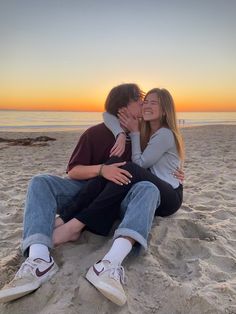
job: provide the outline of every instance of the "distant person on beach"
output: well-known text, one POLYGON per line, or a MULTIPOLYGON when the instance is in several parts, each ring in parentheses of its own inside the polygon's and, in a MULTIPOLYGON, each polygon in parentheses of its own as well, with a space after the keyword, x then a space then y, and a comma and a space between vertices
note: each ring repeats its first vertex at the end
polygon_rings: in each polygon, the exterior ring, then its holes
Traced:
MULTIPOLYGON (((53 248, 53 233, 55 225, 55 217, 56 213, 63 215, 63 211, 74 198, 89 179, 102 175, 106 179, 116 183, 128 184, 130 180, 130 173, 120 167, 125 163, 117 163, 109 165, 103 165, 109 158, 111 151, 114 147, 115 137, 103 123, 90 128, 83 133, 71 157, 67 168, 68 178, 64 178, 51 175, 38 175, 32 178, 28 188, 24 216, 22 251, 27 258, 18 271, 13 280, 0 291, 0 302, 7 302, 21 297, 37 289, 57 272, 58 268, 51 255, 49 249, 53 248)), ((159 199, 159 190, 152 182, 139 182, 134 185, 121 203, 121 208, 124 212, 124 216, 114 235, 115 240, 108 254, 115 256, 120 262, 108 263, 104 269, 96 269, 99 283, 109 287, 110 297, 115 303, 124 304, 126 297, 121 283, 124 275, 123 268, 120 264, 130 251, 135 241, 146 247, 147 236, 150 231, 153 218, 159 199), (140 221, 142 221, 143 228, 140 232, 140 221)), ((119 109, 125 105, 134 117, 139 116, 142 103, 142 92, 136 84, 122 84, 112 89, 107 98, 106 106, 111 103, 119 109)), ((130 160, 131 154, 130 141, 126 141, 125 151, 122 156, 126 160, 130 160)), ((78 227, 71 224, 70 233, 71 237, 68 241, 78 238, 78 227)), ((179 179, 183 178, 182 172, 175 172, 179 179)), ((94 221, 93 216, 90 221, 94 221)))
MULTIPOLYGON (((120 126, 119 121, 115 116, 118 112, 111 107, 106 108, 109 113, 105 113, 105 123, 115 136, 119 134, 123 137, 114 148, 123 153, 125 148, 126 136, 125 131, 129 131, 132 147, 132 161, 119 166, 126 171, 129 178, 129 182, 121 183, 117 182, 115 183, 103 177, 103 173, 104 169, 115 162, 123 162, 123 158, 112 158, 100 168, 100 176, 90 180, 83 187, 73 201, 64 211, 64 215, 58 218, 58 224, 62 224, 54 232, 54 238, 55 244, 60 244, 65 242, 69 236, 71 227, 77 226, 78 238, 80 233, 85 227, 94 232, 101 235, 107 235, 119 214, 120 204, 132 187, 136 182, 147 181, 152 182, 158 189, 159 192, 158 203, 155 215, 164 217, 173 214, 180 208, 182 201, 183 188, 181 183, 172 174, 175 169, 181 166, 184 156, 183 141, 178 129, 176 116, 173 100, 168 90, 156 88, 149 91, 145 96, 142 108, 142 120, 140 125, 138 118, 133 116, 125 106, 119 111, 118 116, 123 127, 120 126), (129 177, 129 172, 133 177, 129 177), (60 218, 64 220, 60 222, 60 218)), ((124 257, 119 259, 119 254, 115 254, 114 252, 106 254, 103 259, 90 268, 86 276, 86 278, 108 298, 114 301, 114 296, 100 280, 101 274, 96 273, 98 269, 106 270, 110 265, 115 264, 120 267, 124 257)), ((147 242, 145 237, 145 243, 133 233, 126 233, 127 239, 118 239, 114 242, 121 241, 127 244, 127 254, 135 240, 146 248, 147 242)), ((141 235, 143 231, 143 223, 140 218, 138 230, 141 235)))

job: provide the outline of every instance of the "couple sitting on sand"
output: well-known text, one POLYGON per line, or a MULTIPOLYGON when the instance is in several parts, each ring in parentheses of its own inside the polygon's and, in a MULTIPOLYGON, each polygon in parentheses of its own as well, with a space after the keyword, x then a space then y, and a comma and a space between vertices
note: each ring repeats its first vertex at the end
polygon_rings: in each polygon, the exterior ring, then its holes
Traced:
POLYGON ((87 280, 99 290, 106 298, 119 305, 124 305, 127 299, 122 285, 124 281, 124 270, 122 263, 134 245, 147 248, 147 241, 154 216, 168 216, 176 212, 181 207, 183 189, 182 185, 183 173, 180 169, 184 155, 182 139, 176 123, 176 117, 173 99, 167 90, 155 88, 149 91, 143 99, 143 93, 136 84, 122 84, 112 89, 107 97, 105 105, 104 123, 92 127, 83 133, 71 157, 67 168, 68 179, 50 175, 38 175, 33 177, 29 185, 24 216, 24 227, 22 247, 23 253, 27 258, 18 271, 13 280, 0 291, 0 302, 7 302, 21 297, 37 289, 57 272, 58 268, 49 251, 53 246, 78 239, 82 230, 85 228, 97 234, 108 235, 115 220, 122 214, 122 219, 114 234, 114 241, 109 251, 97 263, 90 267, 86 275, 87 280), (60 216, 55 219, 57 213, 60 216))

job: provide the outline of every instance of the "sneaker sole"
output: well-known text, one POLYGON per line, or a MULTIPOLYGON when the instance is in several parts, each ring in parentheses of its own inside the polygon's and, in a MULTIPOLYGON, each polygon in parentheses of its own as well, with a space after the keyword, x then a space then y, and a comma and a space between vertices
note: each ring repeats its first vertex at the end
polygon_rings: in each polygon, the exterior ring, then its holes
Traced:
POLYGON ((0 291, 0 303, 4 303, 12 301, 20 298, 36 290, 45 282, 51 279, 54 274, 58 271, 58 267, 55 263, 54 266, 56 267, 53 267, 47 277, 44 278, 40 281, 30 283, 25 285, 7 289, 4 290, 4 289, 0 291))
POLYGON ((37 283, 31 283, 26 285, 8 289, 0 291, 0 302, 3 303, 9 302, 15 300, 24 296, 34 291, 40 287, 40 283, 36 282, 37 283))
POLYGON ((96 288, 108 299, 117 305, 122 306, 126 303, 127 299, 119 290, 115 289, 109 285, 105 284, 104 282, 100 281, 98 276, 94 273, 93 268, 91 267, 85 276, 88 281, 96 288))

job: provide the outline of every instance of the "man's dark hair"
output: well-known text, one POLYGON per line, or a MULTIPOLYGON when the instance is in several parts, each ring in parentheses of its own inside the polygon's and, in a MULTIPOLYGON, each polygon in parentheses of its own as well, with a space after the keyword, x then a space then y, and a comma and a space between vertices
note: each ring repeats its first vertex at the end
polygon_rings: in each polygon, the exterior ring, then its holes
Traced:
POLYGON ((117 116, 118 110, 123 107, 126 107, 128 103, 132 100, 137 101, 140 97, 142 98, 144 94, 141 90, 137 84, 132 83, 128 83, 126 84, 122 84, 115 87, 110 91, 105 102, 105 109, 107 112, 117 116))

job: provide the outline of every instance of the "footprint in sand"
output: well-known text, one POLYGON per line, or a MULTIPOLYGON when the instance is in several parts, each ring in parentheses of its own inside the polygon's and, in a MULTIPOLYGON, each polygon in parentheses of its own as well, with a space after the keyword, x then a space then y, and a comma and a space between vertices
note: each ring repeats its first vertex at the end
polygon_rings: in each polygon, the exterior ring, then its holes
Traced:
POLYGON ((215 234, 211 231, 210 231, 203 225, 198 224, 196 221, 187 219, 179 219, 178 222, 178 229, 179 227, 184 238, 196 238, 201 240, 212 241, 210 240, 214 241, 216 238, 215 234))

